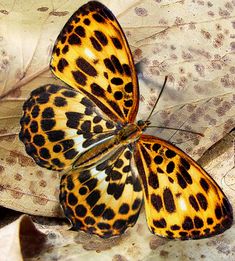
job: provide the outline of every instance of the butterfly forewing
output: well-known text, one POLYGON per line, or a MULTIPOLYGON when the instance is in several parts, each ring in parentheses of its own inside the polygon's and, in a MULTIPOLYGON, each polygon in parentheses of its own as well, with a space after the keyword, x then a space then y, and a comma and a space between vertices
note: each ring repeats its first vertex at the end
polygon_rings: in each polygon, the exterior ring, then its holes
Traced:
POLYGON ((146 215, 149 228, 152 232, 158 235, 171 238, 179 238, 183 239, 194 238, 194 239, 206 237, 221 233, 232 225, 232 209, 225 195, 211 177, 193 160, 179 149, 167 142, 152 136, 143 135, 137 145, 135 152, 135 160, 143 183, 145 203, 146 215))
POLYGON ((108 237, 122 234, 127 227, 134 225, 138 217, 142 201, 142 190, 139 177, 133 178, 130 168, 132 154, 129 149, 124 147, 108 159, 98 163, 96 166, 90 169, 82 171, 75 169, 64 175, 61 181, 60 200, 66 216, 71 221, 73 228, 96 234, 102 237, 108 237))
POLYGON ((68 21, 59 35, 53 50, 51 65, 52 70, 55 75, 75 89, 78 89, 84 93, 111 119, 122 123, 134 121, 138 108, 138 85, 134 65, 129 47, 121 28, 113 14, 105 6, 100 3, 92 1, 78 9, 68 21))
POLYGON ((34 158, 36 163, 43 167, 56 170, 62 170, 71 167, 79 154, 89 149, 97 143, 112 136, 116 128, 116 124, 112 121, 103 119, 101 114, 99 114, 95 105, 84 95, 70 88, 53 85, 46 85, 35 90, 31 93, 31 97, 26 101, 23 107, 24 114, 21 120, 21 127, 20 138, 25 144, 27 153, 34 158))

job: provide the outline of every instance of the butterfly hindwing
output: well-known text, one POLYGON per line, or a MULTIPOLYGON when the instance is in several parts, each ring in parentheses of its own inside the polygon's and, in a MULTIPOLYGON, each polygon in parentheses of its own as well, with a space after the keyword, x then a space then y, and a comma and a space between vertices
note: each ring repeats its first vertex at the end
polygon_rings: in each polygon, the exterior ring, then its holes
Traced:
POLYGON ((93 168, 84 170, 74 169, 62 177, 60 192, 60 201, 64 210, 66 217, 71 221, 73 229, 78 230, 82 230, 87 232, 96 234, 102 237, 108 237, 121 234, 125 231, 127 227, 134 225, 138 217, 142 202, 142 190, 139 177, 134 178, 131 172, 131 162, 132 154, 128 147, 118 151, 110 158, 99 163, 93 168))
POLYGON ((154 233, 161 236, 172 238, 179 238, 184 239, 209 237, 213 235, 221 233, 232 225, 232 209, 227 198, 219 187, 211 177, 194 161, 182 151, 169 143, 153 136, 143 135, 137 145, 135 152, 135 159, 137 167, 143 183, 146 214, 149 229, 154 233))
POLYGON ((63 87, 49 84, 32 91, 30 98, 23 104, 24 114, 21 120, 21 127, 20 138, 25 144, 27 153, 34 158, 35 162, 41 166, 49 169, 58 170, 62 170, 71 167, 79 154, 87 150, 103 139, 112 136, 116 128, 116 124, 112 121, 103 119, 99 113, 95 105, 84 95, 68 87, 63 87))
POLYGON ((139 101, 138 92, 138 84, 132 57, 129 47, 123 32, 114 15, 105 6, 98 2, 92 1, 79 8, 73 15, 66 24, 58 37, 55 45, 53 51, 51 63, 51 68, 54 74, 73 88, 78 89, 85 94, 111 119, 122 123, 127 122, 133 122, 137 113, 139 101))

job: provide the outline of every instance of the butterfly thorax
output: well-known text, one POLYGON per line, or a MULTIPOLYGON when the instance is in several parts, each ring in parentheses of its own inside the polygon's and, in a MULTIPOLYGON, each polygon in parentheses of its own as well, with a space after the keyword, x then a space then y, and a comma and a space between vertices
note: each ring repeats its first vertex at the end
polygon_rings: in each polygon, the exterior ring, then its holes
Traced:
POLYGON ((141 128, 137 125, 139 124, 132 123, 130 123, 125 126, 117 133, 116 138, 116 143, 118 144, 120 143, 124 145, 132 143, 138 140, 142 132, 141 128))
POLYGON ((87 169, 92 167, 100 163, 116 154, 118 151, 123 150, 130 144, 136 142, 140 137, 142 132, 142 128, 137 124, 131 123, 129 123, 119 130, 115 135, 108 139, 104 140, 95 146, 89 149, 83 153, 79 155, 79 156, 76 160, 73 166, 73 168, 80 169, 87 169))

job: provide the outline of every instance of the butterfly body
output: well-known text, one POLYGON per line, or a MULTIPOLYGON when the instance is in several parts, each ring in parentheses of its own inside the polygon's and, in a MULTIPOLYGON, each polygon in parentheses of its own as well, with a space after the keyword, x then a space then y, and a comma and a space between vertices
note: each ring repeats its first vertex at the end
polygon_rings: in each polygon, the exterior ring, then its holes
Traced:
POLYGON ((79 156, 75 161, 73 165, 74 168, 85 169, 89 168, 93 166, 104 159, 109 158, 116 152, 121 149, 124 149, 126 146, 131 145, 139 139, 141 135, 142 131, 140 127, 136 124, 131 123, 133 124, 128 124, 125 126, 119 128, 121 129, 117 131, 114 136, 97 144, 93 147, 81 154, 79 156))
POLYGON ((48 84, 33 91, 23 107, 24 114, 21 120, 21 131, 19 136, 25 145, 27 153, 42 167, 59 171, 66 171, 60 181, 60 201, 66 217, 70 220, 73 229, 95 234, 104 237, 108 237, 122 234, 127 228, 134 225, 137 219, 143 202, 144 202, 148 227, 153 234, 170 238, 197 239, 221 233, 232 225, 233 215, 231 206, 227 198, 212 178, 191 158, 178 148, 166 141, 143 133, 151 122, 142 120, 135 122, 139 104, 139 89, 132 56, 123 31, 111 11, 99 2, 91 1, 79 8, 68 21, 58 37, 52 53, 51 68, 53 73, 71 87, 65 87, 48 84))

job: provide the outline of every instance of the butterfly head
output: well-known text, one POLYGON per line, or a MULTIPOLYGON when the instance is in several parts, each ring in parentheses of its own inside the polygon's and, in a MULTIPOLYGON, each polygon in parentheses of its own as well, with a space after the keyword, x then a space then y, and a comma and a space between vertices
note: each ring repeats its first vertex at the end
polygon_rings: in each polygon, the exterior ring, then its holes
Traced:
POLYGON ((142 130, 140 131, 145 131, 146 129, 151 123, 149 120, 143 121, 145 120, 138 120, 137 123, 138 127, 142 130))

